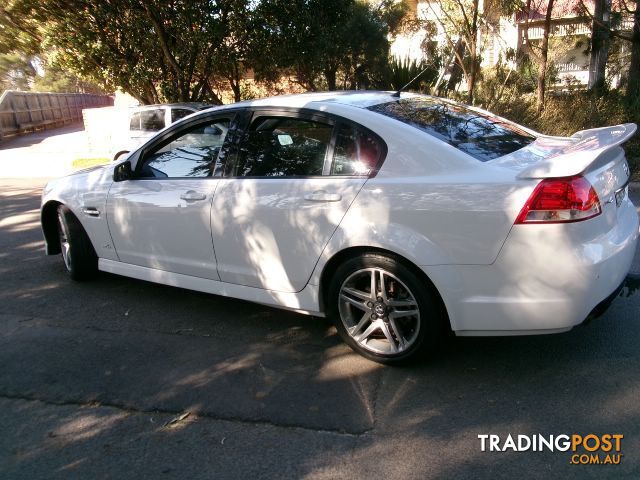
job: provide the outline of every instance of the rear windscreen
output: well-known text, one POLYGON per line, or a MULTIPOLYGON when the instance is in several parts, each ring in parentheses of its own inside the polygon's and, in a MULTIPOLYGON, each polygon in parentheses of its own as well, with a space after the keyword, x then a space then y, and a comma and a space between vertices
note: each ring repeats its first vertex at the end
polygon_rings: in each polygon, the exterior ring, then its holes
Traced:
POLYGON ((475 158, 483 162, 509 154, 528 145, 536 138, 515 124, 488 114, 475 111, 463 105, 432 97, 414 97, 375 105, 367 109, 395 119, 415 127, 453 146, 475 158))

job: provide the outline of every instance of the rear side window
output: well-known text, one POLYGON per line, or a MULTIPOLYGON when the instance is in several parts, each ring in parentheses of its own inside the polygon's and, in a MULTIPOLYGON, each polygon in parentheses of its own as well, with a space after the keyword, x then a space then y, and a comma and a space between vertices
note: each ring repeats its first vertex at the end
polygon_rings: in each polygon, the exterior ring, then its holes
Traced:
POLYGON ((325 159, 330 142, 333 129, 331 125, 306 119, 282 117, 260 117, 255 120, 246 134, 240 147, 234 172, 230 172, 234 176, 269 177, 312 176, 322 175, 325 159))
POLYGON ((353 125, 347 124, 340 124, 337 129, 334 156, 330 173, 331 175, 360 176, 358 175, 368 176, 376 169, 383 153, 383 148, 379 140, 371 134, 364 130, 353 125))
POLYGON ((414 97, 371 106, 368 109, 413 126, 451 145, 481 161, 488 161, 509 154, 526 146, 533 142, 536 138, 515 124, 496 117, 475 111, 463 105, 431 97, 414 97))
POLYGON ((154 109, 152 110, 147 110, 136 112, 131 116, 130 125, 130 130, 135 131, 159 131, 165 127, 164 110, 160 109, 154 109))
POLYGON ((171 123, 173 123, 193 113, 195 113, 191 110, 182 108, 172 108, 171 111, 171 123))

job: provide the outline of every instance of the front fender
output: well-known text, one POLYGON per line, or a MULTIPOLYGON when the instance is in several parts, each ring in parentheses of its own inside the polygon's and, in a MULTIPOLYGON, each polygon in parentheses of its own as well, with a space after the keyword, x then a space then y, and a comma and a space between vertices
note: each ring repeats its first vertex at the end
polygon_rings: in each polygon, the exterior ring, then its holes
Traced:
POLYGON ((48 183, 43 192, 41 214, 41 222, 44 234, 47 254, 59 253, 59 248, 56 248, 57 222, 57 205, 62 204, 69 208, 79 221, 90 239, 98 257, 118 260, 117 256, 113 247, 107 223, 106 212, 106 199, 112 180, 112 168, 97 168, 61 178, 48 183), (91 215, 85 212, 93 212, 91 215))

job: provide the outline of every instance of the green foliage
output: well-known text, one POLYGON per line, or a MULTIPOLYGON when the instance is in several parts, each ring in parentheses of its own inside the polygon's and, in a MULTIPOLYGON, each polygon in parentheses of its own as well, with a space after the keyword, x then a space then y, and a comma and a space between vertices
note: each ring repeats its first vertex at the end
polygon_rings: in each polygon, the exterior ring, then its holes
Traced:
POLYGON ((59 72, 82 77, 110 90, 120 87, 144 103, 175 101, 205 101, 221 103, 216 91, 230 87, 237 101, 244 96, 242 82, 246 70, 253 69, 259 79, 274 81, 291 72, 306 89, 368 88, 384 84, 389 47, 388 34, 398 28, 407 9, 404 2, 381 0, 374 3, 361 0, 198 0, 50 0, 44 3, 33 0, 11 0, 0 12, 0 38, 18 35, 25 41, 15 48, 27 56, 45 53, 48 66, 57 66, 59 72))
POLYGON ((18 53, 7 53, 5 54, 0 54, 0 90, 28 90, 30 83, 36 75, 36 71, 30 59, 18 53))
POLYGON ((35 0, 3 0, 3 6, 0 6, 0 54, 18 53, 23 57, 31 57, 37 55, 40 51, 40 46, 42 39, 43 17, 38 14, 38 7, 39 3, 35 0))
MULTIPOLYGON (((50 24, 46 32, 46 46, 57 53, 56 62, 110 89, 120 86, 145 104, 171 100, 184 101, 215 100, 213 93, 208 89, 208 80, 213 71, 214 60, 220 54, 226 33, 225 20, 228 12, 219 5, 205 0, 160 2, 156 1, 114 0, 108 2, 100 0, 84 1, 52 0, 47 5, 50 24)), ((230 5, 237 2, 225 2, 230 5)))
POLYGON ((42 92, 79 93, 105 94, 105 91, 93 83, 86 81, 75 75, 63 69, 57 64, 43 65, 44 74, 34 76, 31 91, 42 92))
POLYGON ((437 57, 432 63, 420 62, 408 58, 400 59, 393 57, 389 59, 387 83, 384 88, 395 90, 399 90, 406 85, 418 75, 421 74, 408 88, 409 91, 429 92, 438 75, 439 69, 439 63, 437 57))
POLYGON ((264 20, 258 36, 265 42, 256 48, 262 52, 254 66, 259 77, 272 80, 283 71, 288 71, 296 75, 299 83, 309 90, 367 88, 384 82, 384 74, 389 50, 388 33, 396 26, 405 6, 391 1, 382 2, 375 9, 366 3, 350 0, 262 0, 256 9, 258 17, 264 20))
MULTIPOLYGON (((547 97, 542 115, 537 112, 535 94, 527 92, 528 82, 523 82, 518 72, 514 71, 509 75, 505 67, 484 72, 484 78, 478 90, 482 106, 504 117, 532 128, 545 134, 567 136, 581 130, 630 122, 640 124, 640 96, 630 100, 621 91, 591 92, 580 91, 551 95, 547 97)), ((635 135, 624 147, 635 180, 640 180, 640 135, 635 135)))

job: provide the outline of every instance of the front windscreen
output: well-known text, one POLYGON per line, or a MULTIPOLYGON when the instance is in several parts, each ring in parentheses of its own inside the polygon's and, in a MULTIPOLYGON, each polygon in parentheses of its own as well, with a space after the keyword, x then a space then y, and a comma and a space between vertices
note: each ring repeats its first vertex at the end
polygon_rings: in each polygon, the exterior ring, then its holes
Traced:
POLYGON ((517 125, 495 116, 485 113, 478 112, 463 105, 433 97, 423 96, 397 100, 368 107, 372 111, 395 119, 415 127, 453 146, 475 158, 483 162, 509 154, 528 145, 534 141, 535 137, 517 125))

